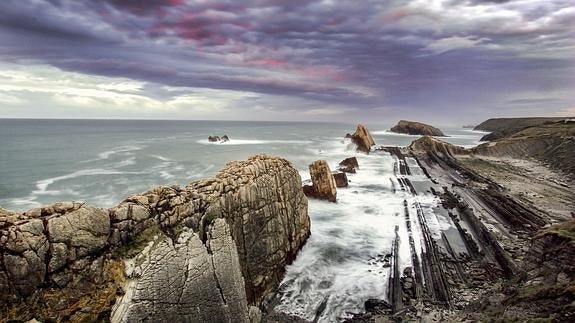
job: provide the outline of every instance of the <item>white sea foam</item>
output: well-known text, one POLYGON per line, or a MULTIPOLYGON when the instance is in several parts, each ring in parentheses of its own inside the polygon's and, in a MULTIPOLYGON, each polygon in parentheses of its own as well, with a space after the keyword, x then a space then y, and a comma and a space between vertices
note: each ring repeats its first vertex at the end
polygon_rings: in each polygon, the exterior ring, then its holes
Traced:
POLYGON ((135 157, 131 157, 129 158, 121 161, 115 165, 115 167, 120 168, 128 166, 133 165, 136 163, 136 159, 135 157))
POLYGON ((58 191, 49 191, 48 188, 51 185, 59 181, 72 179, 84 176, 93 176, 129 174, 140 174, 137 172, 125 172, 116 170, 102 169, 83 169, 64 175, 36 181, 36 189, 32 194, 39 195, 59 195, 58 191))
POLYGON ((167 161, 172 161, 172 159, 159 155, 151 155, 149 156, 157 159, 158 159, 162 161, 169 162, 167 161))
MULTIPOLYGON (((393 175, 393 160, 391 156, 379 155, 358 155, 360 170, 355 174, 349 174, 350 184, 348 188, 338 190, 338 203, 310 200, 309 210, 312 221, 312 235, 294 263, 288 267, 283 284, 282 298, 278 310, 299 316, 305 319, 313 320, 318 306, 328 297, 325 311, 319 321, 324 322, 334 322, 349 317, 349 313, 363 311, 363 303, 370 298, 385 298, 387 294, 387 279, 391 270, 369 260, 374 257, 389 253, 396 234, 395 227, 400 227, 398 232, 401 242, 399 248, 399 260, 400 270, 411 265, 411 260, 404 214, 403 200, 410 195, 399 192, 395 195, 391 190, 391 183, 390 179, 393 175)), ((344 145, 332 145, 334 150, 324 149, 328 162, 333 169, 340 160, 348 155, 344 145)))

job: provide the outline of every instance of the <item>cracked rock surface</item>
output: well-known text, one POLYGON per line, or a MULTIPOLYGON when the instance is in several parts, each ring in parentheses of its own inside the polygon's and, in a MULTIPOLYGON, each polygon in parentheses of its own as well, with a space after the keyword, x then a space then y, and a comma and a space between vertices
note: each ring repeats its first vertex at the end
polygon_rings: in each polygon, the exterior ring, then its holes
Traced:
POLYGON ((74 202, 63 202, 19 213, 0 209, 0 320, 81 321, 108 320, 115 302, 113 320, 122 322, 152 320, 245 322, 258 321, 261 316, 257 308, 267 294, 277 288, 283 276, 286 265, 292 262, 310 234, 310 222, 298 172, 287 160, 258 154, 246 160, 228 163, 214 178, 195 181, 185 186, 163 186, 129 197, 113 208, 101 209, 74 202))

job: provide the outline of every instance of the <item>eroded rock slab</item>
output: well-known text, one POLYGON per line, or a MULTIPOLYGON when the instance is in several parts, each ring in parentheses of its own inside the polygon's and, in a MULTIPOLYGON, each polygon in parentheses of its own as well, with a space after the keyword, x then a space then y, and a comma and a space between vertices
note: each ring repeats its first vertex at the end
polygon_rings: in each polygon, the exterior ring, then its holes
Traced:
POLYGON ((311 177, 312 182, 312 186, 304 187, 304 193, 309 197, 320 199, 324 199, 332 202, 336 202, 337 193, 336 186, 336 182, 329 167, 329 166, 325 160, 318 160, 309 165, 309 169, 311 177))

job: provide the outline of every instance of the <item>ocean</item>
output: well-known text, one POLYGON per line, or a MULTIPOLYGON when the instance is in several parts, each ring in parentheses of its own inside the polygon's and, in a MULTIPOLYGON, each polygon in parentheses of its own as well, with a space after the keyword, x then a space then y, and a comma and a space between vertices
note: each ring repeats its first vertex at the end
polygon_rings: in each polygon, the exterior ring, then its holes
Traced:
MULTIPOLYGON (((310 200, 309 209, 312 235, 293 264, 289 266, 281 288, 282 295, 278 310, 312 320, 318 307, 323 301, 327 306, 319 321, 338 321, 362 310, 364 301, 370 298, 384 298, 387 292, 387 272, 374 264, 373 259, 390 248, 395 225, 406 221, 401 215, 406 198, 412 204, 414 199, 423 207, 431 225, 446 225, 439 215, 433 214, 433 207, 439 202, 431 195, 413 196, 393 189, 395 159, 387 153, 364 155, 350 150, 344 136, 355 131, 355 124, 275 122, 121 120, 56 120, 0 119, 0 207, 19 211, 59 201, 84 201, 94 206, 111 207, 131 194, 141 192, 158 185, 186 184, 193 180, 212 176, 229 161, 240 160, 259 153, 280 156, 290 160, 299 171, 303 180, 309 179, 308 165, 316 159, 326 159, 333 170, 345 157, 358 156, 360 167, 359 173, 349 175, 350 187, 338 190, 338 203, 310 200), (209 143, 208 135, 228 135, 231 140, 225 143, 209 143)), ((392 124, 367 124, 377 145, 405 146, 418 137, 387 132, 392 124)), ((483 133, 457 127, 441 127, 448 137, 443 140, 467 147, 477 145, 483 133)), ((402 245, 399 254, 409 255, 408 245, 402 245)), ((409 256, 401 258, 403 268, 409 265, 409 256)))

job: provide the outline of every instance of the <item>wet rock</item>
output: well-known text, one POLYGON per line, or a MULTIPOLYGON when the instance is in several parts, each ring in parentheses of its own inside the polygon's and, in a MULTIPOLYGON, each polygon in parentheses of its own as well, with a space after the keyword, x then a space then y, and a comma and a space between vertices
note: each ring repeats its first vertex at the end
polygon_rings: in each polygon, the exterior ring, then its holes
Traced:
POLYGON ((334 178, 336 183, 336 187, 340 188, 347 187, 348 187, 348 181, 346 173, 340 172, 342 173, 334 173, 332 174, 334 178))
POLYGON ((318 160, 309 165, 309 167, 312 183, 313 183, 311 188, 304 188, 304 192, 308 197, 320 199, 324 199, 332 202, 336 202, 337 191, 336 190, 336 183, 334 177, 331 172, 327 163, 325 160, 318 160))
POLYGON ((352 136, 352 141, 356 146, 357 151, 368 153, 371 151, 371 147, 375 145, 375 143, 373 139, 366 126, 359 124, 355 132, 352 136))
POLYGON ((339 163, 339 167, 338 169, 343 172, 350 173, 356 173, 356 170, 359 169, 359 165, 356 157, 350 157, 345 159, 339 163))

